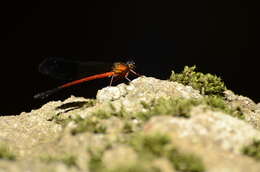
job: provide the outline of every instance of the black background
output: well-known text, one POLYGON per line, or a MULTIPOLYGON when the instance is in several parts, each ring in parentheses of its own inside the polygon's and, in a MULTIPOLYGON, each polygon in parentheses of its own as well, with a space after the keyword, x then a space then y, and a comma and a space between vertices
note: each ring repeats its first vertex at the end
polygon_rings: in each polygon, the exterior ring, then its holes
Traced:
POLYGON ((247 4, 239 1, 162 1, 122 0, 108 1, 102 0, 66 2, 58 1, 46 1, 40 0, 32 2, 20 1, 1 2, 0 8, 1 30, 0 46, 1 68, 1 102, 0 115, 9 114, 17 114, 22 111, 29 111, 33 108, 37 108, 44 103, 50 100, 64 99, 72 94, 78 96, 93 97, 98 89, 108 85, 109 80, 94 81, 67 89, 46 100, 33 100, 33 94, 58 86, 64 82, 53 80, 38 73, 38 64, 46 57, 53 56, 86 61, 92 60, 113 62, 118 61, 124 61, 130 56, 136 63, 138 72, 145 75, 165 79, 169 77, 172 69, 179 73, 185 65, 197 65, 199 71, 215 74, 223 78, 228 88, 239 94, 248 96, 259 103, 257 71, 257 56, 253 56, 255 45, 248 38, 248 13, 249 9, 247 4))

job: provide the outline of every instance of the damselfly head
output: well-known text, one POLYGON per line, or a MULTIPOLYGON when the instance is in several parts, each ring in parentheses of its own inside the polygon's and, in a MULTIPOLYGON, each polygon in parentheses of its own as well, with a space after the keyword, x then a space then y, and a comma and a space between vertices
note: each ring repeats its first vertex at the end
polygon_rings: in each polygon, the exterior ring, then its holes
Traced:
POLYGON ((134 69, 135 67, 135 62, 131 60, 132 61, 127 61, 126 64, 130 69, 134 69))

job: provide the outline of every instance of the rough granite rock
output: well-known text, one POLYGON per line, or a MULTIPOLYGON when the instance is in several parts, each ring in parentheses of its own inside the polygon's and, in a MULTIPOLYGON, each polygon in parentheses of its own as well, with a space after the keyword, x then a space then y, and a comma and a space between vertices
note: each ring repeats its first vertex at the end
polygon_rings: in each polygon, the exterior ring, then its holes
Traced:
MULTIPOLYGON (((11 154, 15 155, 16 159, 12 160, 2 157, 0 151, 0 172, 45 171, 55 171, 59 172, 76 171, 92 171, 91 163, 95 157, 95 163, 103 163, 107 171, 122 166, 126 167, 131 165, 146 162, 141 160, 133 148, 127 144, 127 140, 134 134, 140 132, 148 135, 154 133, 162 133, 169 136, 172 142, 181 152, 193 153, 201 158, 207 172, 260 172, 260 162, 242 154, 241 150, 244 145, 248 145, 255 139, 260 139, 260 105, 255 103, 247 97, 239 96, 228 90, 225 94, 226 103, 232 107, 239 107, 246 116, 245 120, 238 119, 220 111, 214 111, 201 105, 192 108, 190 114, 190 118, 175 117, 167 114, 159 114, 146 121, 124 117, 125 115, 148 111, 144 108, 143 103, 149 104, 153 101, 162 98, 170 98, 199 99, 204 97, 198 91, 189 86, 185 86, 179 83, 147 77, 139 77, 131 82, 129 85, 121 84, 117 86, 104 88, 98 91, 96 102, 92 105, 88 104, 91 100, 80 97, 71 97, 64 101, 53 101, 46 104, 40 108, 27 113, 23 112, 19 115, 15 116, 0 116, 0 147, 7 147, 11 154), (78 119, 79 117, 83 119, 92 119, 94 122, 93 126, 100 125, 105 126, 106 132, 99 131, 84 131, 78 134, 72 134, 72 130, 79 125, 72 119, 78 119), (110 114, 112 116, 101 119, 97 116, 102 111, 110 114)), ((142 168, 149 172, 150 165, 164 172, 173 172, 177 171, 168 159, 164 157, 153 158, 149 164, 143 164, 142 168)), ((98 171, 104 171, 104 169, 99 169, 98 171)))
POLYGON ((246 97, 239 95, 235 95, 231 90, 227 90, 223 93, 225 94, 225 98, 227 99, 227 103, 232 107, 239 107, 241 110, 245 115, 246 121, 247 121, 251 124, 258 129, 260 129, 260 108, 259 103, 257 104, 247 97, 246 97))
POLYGON ((144 109, 141 103, 142 102, 148 103, 155 99, 162 98, 160 97, 168 98, 173 97, 194 98, 198 98, 202 97, 198 90, 194 90, 191 86, 185 86, 176 82, 170 82, 165 80, 161 80, 150 77, 140 77, 132 81, 130 85, 120 84, 116 87, 107 87, 98 91, 97 96, 97 102, 108 102, 112 103, 116 111, 119 111, 123 105, 125 111, 128 112, 134 111, 136 112, 143 111, 144 109))

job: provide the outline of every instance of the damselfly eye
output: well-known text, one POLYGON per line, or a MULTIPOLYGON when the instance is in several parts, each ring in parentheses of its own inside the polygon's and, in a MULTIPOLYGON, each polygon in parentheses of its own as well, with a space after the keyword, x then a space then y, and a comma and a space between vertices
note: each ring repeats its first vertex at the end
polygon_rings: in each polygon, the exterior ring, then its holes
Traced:
POLYGON ((135 68, 135 62, 133 61, 127 61, 126 63, 129 67, 130 68, 132 69, 135 68))

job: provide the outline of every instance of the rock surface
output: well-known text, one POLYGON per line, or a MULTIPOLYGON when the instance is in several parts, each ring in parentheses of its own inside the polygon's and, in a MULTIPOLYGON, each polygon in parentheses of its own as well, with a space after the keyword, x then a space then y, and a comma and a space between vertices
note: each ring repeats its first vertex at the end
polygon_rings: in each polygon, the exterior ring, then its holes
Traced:
POLYGON ((200 99, 204 97, 196 90, 189 86, 185 86, 179 83, 156 79, 149 77, 140 77, 132 81, 129 85, 123 84, 113 87, 107 87, 98 91, 96 100, 91 100, 80 97, 71 97, 63 101, 50 102, 35 110, 15 116, 0 116, 0 172, 9 171, 13 172, 24 171, 56 171, 60 172, 73 171, 112 171, 121 166, 126 171, 132 168, 150 172, 150 166, 165 172, 172 172, 177 171, 175 166, 166 157, 160 156, 146 160, 139 159, 140 155, 128 142, 133 134, 140 133, 147 135, 157 133, 162 133, 170 138, 172 144, 176 146, 180 152, 191 153, 200 157, 206 169, 200 171, 217 172, 260 172, 260 162, 243 154, 241 150, 245 145, 249 145, 255 139, 260 139, 260 106, 248 98, 236 95, 229 90, 225 92, 226 104, 231 107, 239 107, 245 116, 244 120, 233 117, 224 112, 210 109, 202 105, 195 106, 191 109, 189 118, 176 117, 169 114, 158 114, 143 120, 135 114, 146 113, 156 100, 164 98, 200 99), (1 147, 6 147, 9 153, 15 155, 15 160, 11 160, 1 155, 1 147), (93 157, 100 157, 101 161, 95 160, 102 163, 103 168, 92 168, 93 157), (79 119, 90 119, 85 127, 94 126, 90 128, 79 129, 79 119), (138 166, 141 162, 143 167, 138 166))

